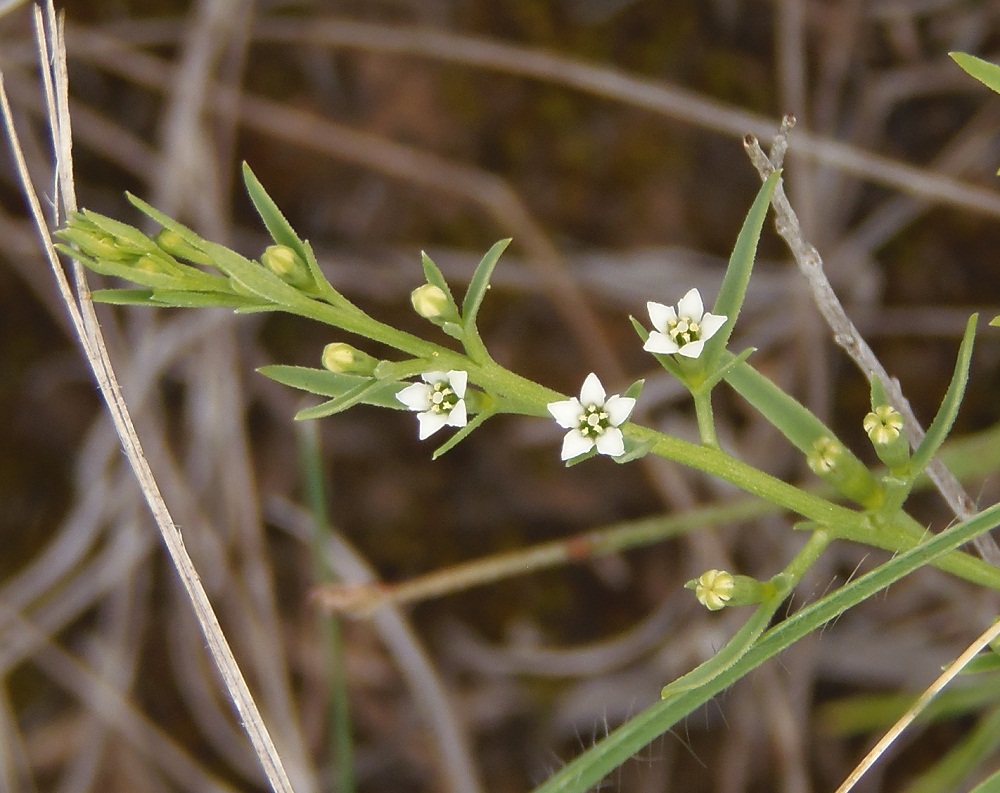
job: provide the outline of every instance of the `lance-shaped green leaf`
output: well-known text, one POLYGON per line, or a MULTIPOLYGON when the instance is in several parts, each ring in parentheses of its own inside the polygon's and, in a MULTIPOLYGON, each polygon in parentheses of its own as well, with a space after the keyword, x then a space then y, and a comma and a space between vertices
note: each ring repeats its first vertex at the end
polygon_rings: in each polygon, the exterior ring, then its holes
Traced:
POLYGON ((308 261, 310 252, 275 203, 270 197, 247 163, 244 161, 242 168, 244 182, 249 196, 269 233, 276 244, 284 245, 295 250, 304 261, 308 261))
POLYGON ((742 361, 728 369, 724 379, 794 445, 810 459, 819 453, 831 463, 828 467, 818 466, 813 469, 830 482, 838 491, 867 508, 876 508, 883 503, 883 491, 867 467, 845 446, 836 439, 836 435, 808 409, 747 363, 742 361))
POLYGON ((988 87, 995 92, 1000 93, 1000 66, 993 63, 969 54, 958 52, 950 52, 950 57, 968 74, 988 87))
MULTIPOLYGON (((269 365, 256 369, 259 373, 282 384, 321 396, 338 398, 370 382, 371 378, 345 373, 336 373, 323 369, 285 365, 269 365)), ((365 393, 363 401, 367 404, 401 410, 405 409, 404 405, 397 400, 395 395, 401 386, 397 381, 377 381, 379 387, 365 393)))
POLYGON ((201 307, 224 307, 236 309, 250 310, 273 309, 274 307, 255 298, 229 293, 155 289, 153 291, 151 303, 157 306, 194 308, 201 307))
POLYGON ((452 293, 443 274, 437 265, 433 261, 426 252, 421 251, 421 262, 427 283, 437 287, 445 294, 457 314, 458 310, 452 293))
POLYGON ((152 302, 153 289, 103 289, 92 292, 91 296, 94 302, 115 305, 158 305, 152 302))
POLYGON ((489 279, 501 255, 510 243, 511 238, 501 240, 494 244, 484 256, 476 267, 463 301, 462 312, 462 318, 467 330, 476 328, 476 320, 478 312, 489 286, 489 279))
POLYGON ((781 175, 781 171, 775 171, 764 180, 740 230, 729 261, 728 267, 712 310, 713 314, 724 316, 728 319, 719 332, 706 342, 704 354, 710 370, 730 338, 741 309, 755 260, 759 240, 770 201, 781 175))
POLYGON ((968 321, 958 354, 954 373, 941 405, 924 438, 915 451, 911 460, 911 469, 914 476, 925 468, 945 440, 953 425, 961 405, 968 379, 978 314, 973 314, 968 321))
POLYGON ((366 381, 352 389, 322 404, 301 410, 294 417, 296 421, 322 418, 342 412, 359 403, 367 403, 367 397, 386 384, 372 378, 366 378, 366 381))
POLYGON ((488 419, 495 415, 495 411, 485 410, 475 415, 465 425, 461 427, 444 443, 435 450, 432 456, 432 460, 436 460, 456 446, 470 434, 488 419))

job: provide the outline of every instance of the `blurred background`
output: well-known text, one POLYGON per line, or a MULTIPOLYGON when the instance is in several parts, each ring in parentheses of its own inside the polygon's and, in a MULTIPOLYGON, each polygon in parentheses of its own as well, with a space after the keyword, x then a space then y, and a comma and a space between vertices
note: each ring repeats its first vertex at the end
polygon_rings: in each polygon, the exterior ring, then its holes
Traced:
MULTIPOLYGON (((426 249, 459 290, 492 242, 513 236, 481 315, 484 339, 499 362, 568 395, 594 370, 613 393, 643 377, 642 420, 686 439, 698 437, 688 399, 640 346, 627 319, 698 286, 710 305, 759 179, 742 151, 746 132, 768 142, 785 112, 797 116, 785 173, 790 196, 846 308, 927 423, 945 390, 968 313, 984 312, 969 393, 955 433, 968 443, 962 475, 979 504, 998 499, 1000 343, 984 321, 1000 311, 998 256, 1000 99, 960 71, 946 55, 955 49, 995 58, 1000 42, 1000 3, 968 0, 580 0, 308 2, 76 0, 64 4, 79 205, 141 224, 122 194, 131 190, 204 235, 255 258, 268 242, 239 181, 246 160, 343 292, 379 319, 432 338, 438 332, 408 307, 426 249)), ((303 488, 303 429, 291 417, 311 401, 254 373, 269 362, 316 366, 325 343, 349 339, 298 318, 212 311, 98 309, 114 362, 152 467, 299 791, 332 791, 330 619, 309 597, 319 582, 401 581, 465 561, 618 524, 744 500, 732 487, 654 459, 624 467, 599 459, 564 470, 554 422, 500 417, 434 463, 411 415, 363 407, 317 422, 332 536, 317 540, 303 488)), ((0 158, 0 717, 0 789, 49 791, 265 790, 263 776, 221 688, 194 619, 103 409, 26 215, 10 156, 0 158)), ((746 609, 707 614, 680 585, 713 566, 768 578, 801 546, 793 516, 747 510, 746 518, 609 556, 509 579, 341 624, 359 792, 526 791, 658 696, 660 686, 712 655, 744 620, 746 609)), ((921 571, 760 669, 618 771, 604 791, 831 791, 892 719, 883 695, 917 693, 994 618, 998 600, 935 571, 921 571)), ((791 259, 768 228, 733 348, 757 347, 753 362, 832 425, 866 459, 867 384, 829 339, 791 259)), ((996 679, 963 708, 914 729, 857 790, 915 790, 917 777, 977 734, 984 771, 997 764, 996 679)), ((36 188, 51 197, 52 168, 29 4, 0 1, 0 66, 36 188)), ((799 455, 723 388, 715 406, 724 448, 792 483, 812 481, 799 455)), ((838 544, 825 555, 788 606, 794 609, 885 558, 866 549, 838 544)), ((937 529, 953 518, 936 495, 915 498, 915 515, 937 529)))

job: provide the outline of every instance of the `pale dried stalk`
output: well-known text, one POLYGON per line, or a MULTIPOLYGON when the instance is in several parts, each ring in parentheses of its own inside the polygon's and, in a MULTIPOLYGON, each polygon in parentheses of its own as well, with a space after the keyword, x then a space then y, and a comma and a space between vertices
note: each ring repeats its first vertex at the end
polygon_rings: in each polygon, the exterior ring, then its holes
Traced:
MULTIPOLYGON (((788 199, 780 178, 771 202, 776 215, 776 229, 785 241, 812 291, 815 304, 833 332, 835 341, 855 363, 867 379, 877 378, 881 383, 891 404, 903 415, 908 438, 914 449, 921 442, 925 434, 897 380, 889 375, 846 313, 824 272, 822 259, 816 248, 804 239, 797 216, 788 199)), ((957 479, 939 458, 935 457, 927 467, 927 473, 956 516, 965 521, 976 512, 975 505, 957 479)), ((788 142, 788 134, 794 124, 794 117, 786 116, 774 141, 771 156, 764 153, 756 137, 749 135, 744 139, 747 153, 762 179, 781 167, 788 142)), ((973 542, 984 560, 1000 566, 1000 549, 991 536, 979 536, 973 542)))
POLYGON ((888 749, 899 736, 926 708, 933 700, 962 670, 979 652, 1000 636, 1000 619, 978 637, 921 695, 918 699, 892 727, 849 775, 835 793, 848 793, 862 777, 888 749))
MULTIPOLYGON (((171 518, 141 447, 109 359, 81 268, 77 264, 74 269, 79 296, 73 293, 55 251, 38 197, 31 183, 0 73, 0 105, 21 183, 45 252, 81 344, 129 460, 173 562, 195 610, 212 655, 273 790, 277 793, 293 793, 276 749, 224 635, 196 570, 185 548, 182 536, 171 518)), ((36 20, 42 71, 46 81, 54 81, 54 87, 47 86, 60 192, 65 212, 75 211, 71 158, 65 56, 61 26, 50 0, 45 18, 36 9, 36 20)))

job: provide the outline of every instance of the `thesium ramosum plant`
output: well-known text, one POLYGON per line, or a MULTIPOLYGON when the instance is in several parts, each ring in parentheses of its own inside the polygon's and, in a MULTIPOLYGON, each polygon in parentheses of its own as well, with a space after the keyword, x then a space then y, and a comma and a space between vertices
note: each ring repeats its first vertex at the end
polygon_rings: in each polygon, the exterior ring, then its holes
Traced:
MULTIPOLYGON (((748 607, 747 619, 711 659, 662 687, 662 696, 551 777, 537 791, 585 791, 721 691, 803 637, 922 566, 929 565, 988 589, 1000 591, 1000 568, 960 548, 1000 525, 1000 504, 964 516, 947 530, 932 536, 907 510, 908 497, 932 469, 959 411, 966 387, 978 319, 970 316, 958 351, 950 384, 926 433, 912 429, 892 382, 870 369, 870 412, 856 417, 881 465, 871 468, 832 429, 755 368, 752 349, 730 350, 769 206, 774 205, 783 235, 798 234, 783 191, 780 166, 786 128, 769 159, 748 139, 763 182, 739 233, 719 293, 711 297, 683 284, 664 284, 662 293, 650 296, 644 317, 631 319, 640 345, 691 393, 700 437, 696 444, 630 420, 641 398, 642 380, 618 394, 608 394, 599 372, 581 373, 579 394, 567 396, 513 372, 495 361, 476 321, 494 270, 510 240, 498 241, 481 259, 464 294, 458 297, 430 257, 422 255, 422 283, 411 292, 413 310, 427 321, 427 332, 418 336, 385 323, 356 306, 326 279, 308 242, 300 239, 247 165, 244 169, 245 186, 273 242, 254 261, 205 239, 138 198, 129 197, 134 206, 162 228, 151 236, 128 224, 87 210, 76 213, 59 233, 61 251, 101 275, 117 277, 134 286, 95 291, 94 301, 154 307, 229 307, 239 313, 282 311, 324 323, 335 331, 315 367, 269 365, 258 370, 266 377, 323 398, 297 415, 298 419, 320 419, 361 404, 414 412, 418 438, 433 442, 432 459, 448 452, 486 422, 512 413, 554 422, 566 433, 553 453, 572 466, 599 455, 624 465, 653 454, 715 476, 797 517, 796 529, 810 538, 791 559, 776 559, 768 580, 758 580, 735 570, 709 569, 686 585, 709 611, 748 607), (818 480, 807 489, 786 483, 728 453, 716 432, 712 407, 716 389, 730 389, 770 422, 799 452, 818 480), (844 541, 889 551, 892 560, 788 613, 782 605, 831 543, 844 541), (371 351, 386 348, 396 351, 383 359, 371 351)), ((319 595, 319 601, 361 613, 379 608, 379 592, 347 594, 333 589, 319 595)), ((964 69, 1000 92, 1000 68, 966 56, 955 56, 964 69)), ((967 668, 996 685, 1000 661, 989 649, 967 668)))

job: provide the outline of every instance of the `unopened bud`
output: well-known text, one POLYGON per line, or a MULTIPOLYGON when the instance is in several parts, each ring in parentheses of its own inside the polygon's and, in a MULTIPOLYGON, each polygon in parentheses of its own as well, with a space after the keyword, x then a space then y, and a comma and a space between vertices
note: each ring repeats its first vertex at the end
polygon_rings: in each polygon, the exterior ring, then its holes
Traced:
POLYGON ((685 588, 694 590, 696 597, 701 604, 711 611, 716 611, 728 606, 750 605, 758 603, 775 590, 773 584, 763 583, 751 577, 742 575, 734 575, 722 570, 713 569, 705 572, 699 578, 686 582, 685 588))
POLYGON ((321 360, 324 368, 332 372, 371 375, 378 363, 377 359, 372 356, 357 349, 351 345, 341 342, 329 343, 324 347, 321 360))
POLYGON ((811 470, 834 486, 837 491, 858 503, 870 509, 876 508, 884 502, 884 493, 873 475, 858 459, 848 452, 840 442, 828 436, 821 436, 814 442, 806 460, 811 470))
POLYGON ((169 255, 194 263, 202 265, 210 265, 214 262, 209 256, 188 242, 177 232, 171 229, 164 228, 155 236, 155 241, 160 248, 169 255))
POLYGON ((443 290, 432 284, 425 284, 411 291, 411 303, 417 314, 432 321, 439 320, 452 313, 449 299, 443 290))
POLYGON ((286 283, 297 288, 304 288, 314 285, 313 277, 306 263, 292 248, 282 245, 272 245, 265 250, 261 257, 261 261, 264 266, 286 283))
POLYGON ((75 225, 71 225, 56 233, 60 238, 75 245, 85 254, 93 259, 100 261, 122 261, 134 258, 134 252, 121 248, 112 237, 96 229, 75 225))
POLYGON ((165 254, 144 254, 134 261, 132 266, 136 269, 146 272, 153 273, 158 273, 170 275, 177 275, 181 273, 181 265, 165 254))

